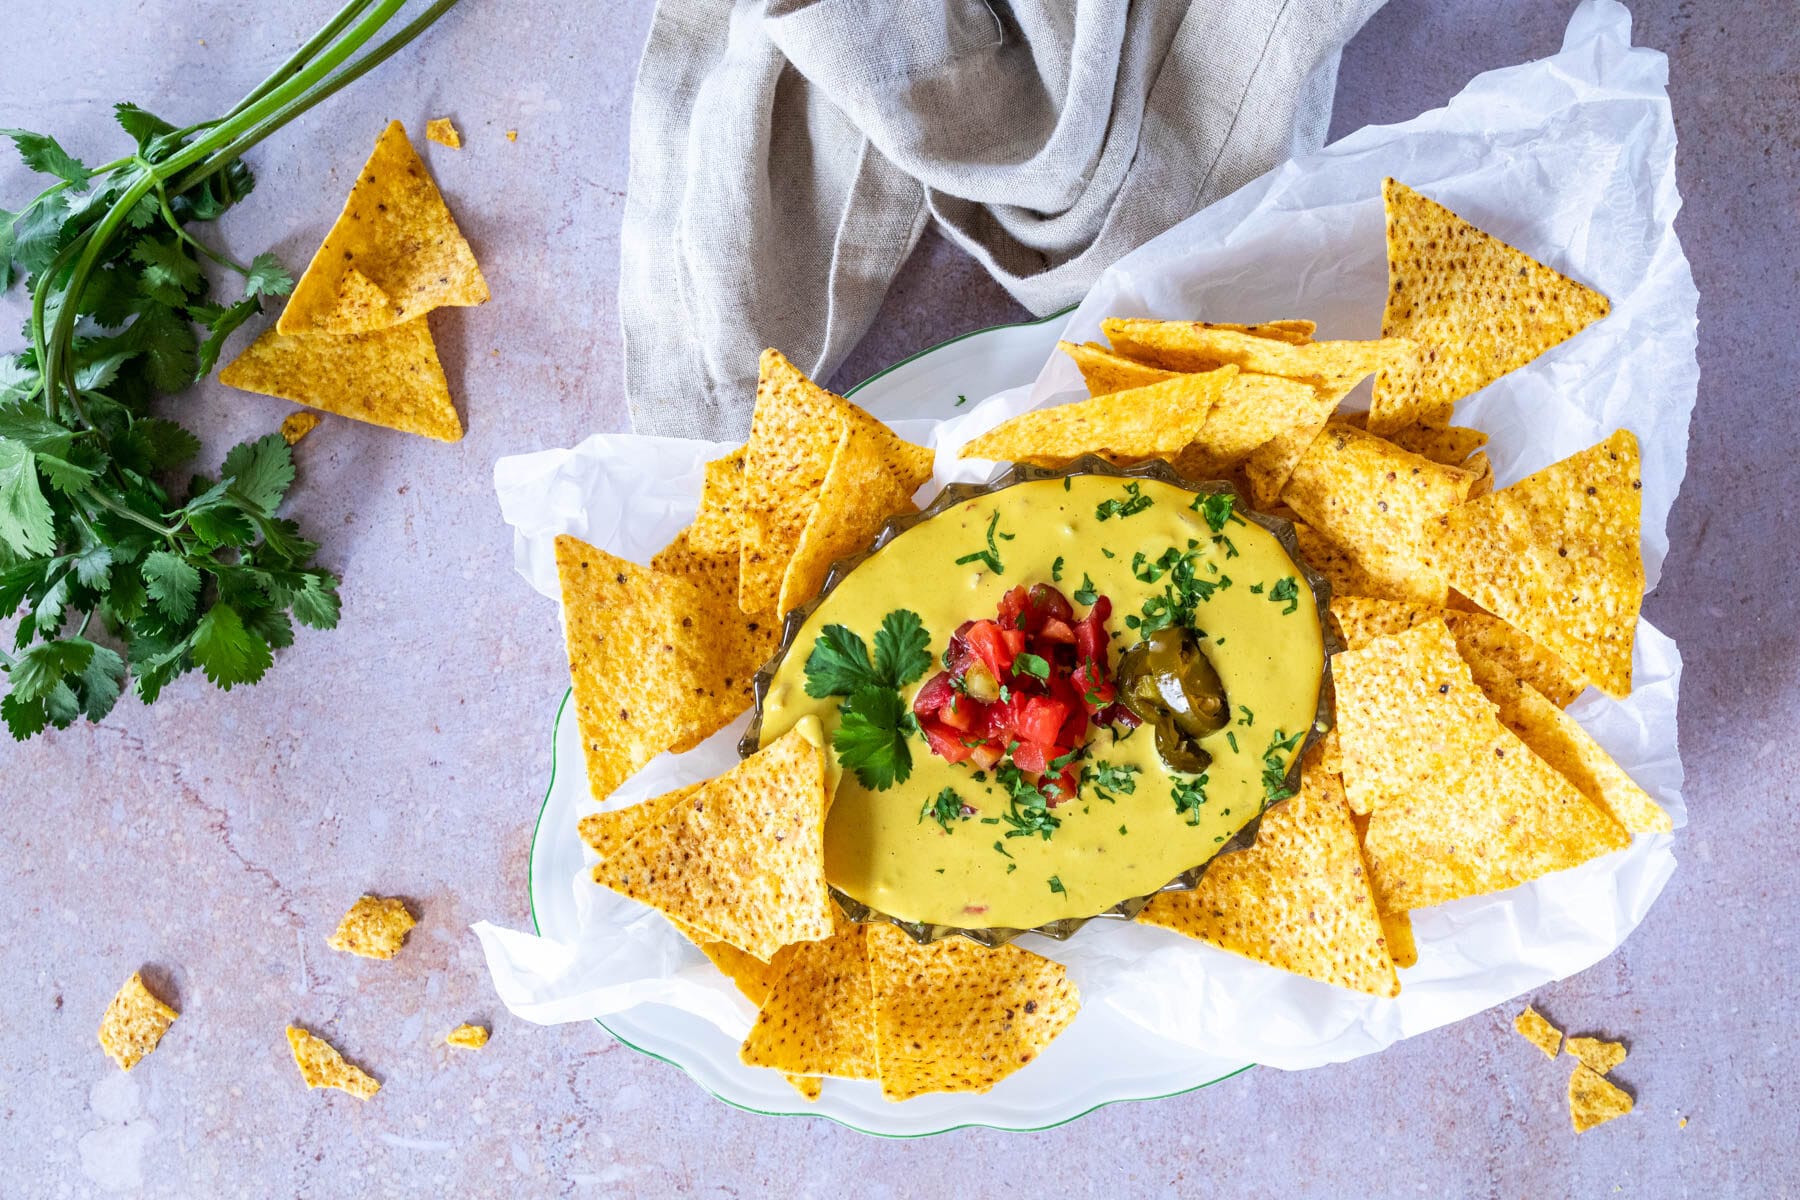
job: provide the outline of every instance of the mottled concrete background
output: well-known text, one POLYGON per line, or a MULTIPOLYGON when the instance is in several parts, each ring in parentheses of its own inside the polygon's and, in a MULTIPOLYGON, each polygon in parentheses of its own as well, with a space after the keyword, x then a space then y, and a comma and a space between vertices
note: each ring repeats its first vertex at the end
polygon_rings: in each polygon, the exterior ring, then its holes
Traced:
MULTIPOLYGON (((922 1142, 879 1142, 816 1120, 758 1119, 711 1100, 676 1070, 633 1053, 588 1024, 541 1029, 511 1019, 493 998, 468 924, 484 916, 524 926, 527 847, 547 776, 550 718, 566 683, 555 610, 516 580, 489 480, 496 456, 572 442, 623 423, 614 287, 631 78, 651 7, 471 0, 423 43, 254 153, 262 188, 224 227, 232 252, 307 260, 384 120, 455 116, 467 148, 427 154, 493 282, 493 303, 432 318, 470 433, 453 447, 330 420, 302 448, 294 509, 346 579, 343 627, 302 636, 261 686, 225 696, 190 676, 148 710, 128 700, 104 723, 0 749, 0 981, 0 1195, 49 1196, 727 1195, 1768 1196, 1798 1191, 1794 1153, 1800 647, 1793 533, 1776 524, 1794 511, 1800 448, 1800 53, 1789 4, 1639 3, 1638 40, 1669 52, 1685 208, 1679 224, 1700 285, 1702 390, 1668 569, 1648 614, 1681 642, 1688 661, 1682 717, 1690 812, 1677 878, 1643 927, 1616 956, 1536 997, 1557 1022, 1624 1035, 1638 1112, 1576 1141, 1565 1117, 1565 1077, 1490 1013, 1354 1063, 1297 1075, 1260 1070, 1183 1099, 1111 1108, 1041 1136, 966 1131, 922 1142), (161 1049, 127 1077, 99 1053, 93 1031, 111 992, 139 966, 184 1012, 161 1049), (323 945, 338 915, 364 888, 410 897, 423 921, 393 963, 347 958, 323 945), (375 1102, 300 1089, 281 1034, 289 1020, 310 1024, 387 1081, 375 1102), (465 1019, 494 1024, 487 1050, 452 1055, 441 1036, 465 1019)), ((95 160, 119 146, 106 106, 127 98, 183 120, 220 113, 336 6, 195 0, 8 0, 0 124, 49 129, 95 160)), ((1446 100, 1475 72, 1552 52, 1571 6, 1394 0, 1348 49, 1334 132, 1403 119, 1446 100)), ((1022 315, 967 260, 930 237, 838 381, 843 385, 947 336, 1022 315)), ((206 386, 181 402, 212 453, 277 425, 288 405, 206 386)), ((4 153, 0 204, 35 190, 4 153)))

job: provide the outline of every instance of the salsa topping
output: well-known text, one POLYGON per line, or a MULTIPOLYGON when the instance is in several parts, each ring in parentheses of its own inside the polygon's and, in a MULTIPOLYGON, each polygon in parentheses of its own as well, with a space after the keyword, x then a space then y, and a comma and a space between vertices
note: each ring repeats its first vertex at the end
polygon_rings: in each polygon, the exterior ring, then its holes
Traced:
POLYGON ((1008 836, 1049 836, 1059 823, 1048 809, 1077 796, 1082 775, 1078 768, 1090 724, 1138 725, 1137 715, 1119 703, 1110 665, 1110 637, 1104 625, 1113 606, 1083 578, 1088 614, 1078 618, 1063 591, 1047 583, 1013 587, 1000 598, 996 619, 966 620, 951 637, 942 658, 943 669, 926 681, 913 699, 912 712, 934 754, 952 764, 967 763, 979 771, 990 771, 1011 796, 1008 836))

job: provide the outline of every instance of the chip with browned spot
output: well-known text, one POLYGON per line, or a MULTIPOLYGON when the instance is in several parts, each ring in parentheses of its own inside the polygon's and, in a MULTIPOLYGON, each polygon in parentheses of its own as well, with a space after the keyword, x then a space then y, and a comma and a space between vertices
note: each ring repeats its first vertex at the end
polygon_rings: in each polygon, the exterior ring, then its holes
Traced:
POLYGON ((784 946, 770 961, 772 982, 753 1025, 740 1050, 740 1058, 749 1065, 774 1068, 792 1076, 867 1079, 876 1077, 874 1001, 865 927, 839 920, 829 938, 784 946))
POLYGON ((1030 1062, 1066 1028, 1079 1010, 1079 995, 1063 966, 1011 944, 989 949, 957 936, 922 945, 892 925, 874 924, 867 933, 874 1001, 876 1061, 883 1095, 893 1101, 933 1092, 984 1092, 1030 1062))

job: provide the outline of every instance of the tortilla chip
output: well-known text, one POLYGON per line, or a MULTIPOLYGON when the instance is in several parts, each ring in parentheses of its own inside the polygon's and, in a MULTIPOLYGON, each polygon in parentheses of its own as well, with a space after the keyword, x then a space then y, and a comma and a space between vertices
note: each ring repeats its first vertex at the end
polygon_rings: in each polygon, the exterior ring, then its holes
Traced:
POLYGON ((1360 649, 1375 639, 1401 633, 1427 620, 1444 618, 1444 610, 1435 606, 1393 601, 1363 596, 1334 594, 1330 606, 1331 614, 1338 624, 1346 650, 1360 649))
POLYGON ((823 825, 826 806, 825 761, 815 722, 804 722, 722 776, 707 783, 667 809, 659 819, 601 863, 593 875, 597 882, 650 906, 699 931, 708 940, 725 941, 766 962, 785 944, 829 937, 833 911, 824 877, 823 825))
POLYGON ((737 451, 706 464, 699 511, 688 529, 688 541, 695 549, 704 553, 738 555, 741 544, 741 507, 743 492, 744 448, 740 447, 737 451))
POLYGON ((1672 819, 1619 766, 1577 721, 1502 665, 1475 652, 1461 650, 1475 680, 1498 709, 1501 722, 1542 759, 1629 832, 1672 832, 1672 819))
POLYGON ((603 860, 615 854, 627 843, 659 820, 674 805, 704 785, 703 781, 632 805, 585 815, 578 821, 578 833, 584 843, 603 860))
POLYGON ((416 925, 416 921, 402 900, 364 895, 346 912, 328 943, 332 949, 365 957, 384 960, 393 958, 400 950, 410 929, 416 925))
POLYGON ((1306 320, 1281 320, 1254 324, 1165 321, 1142 319, 1109 319, 1101 323, 1115 353, 1138 363, 1176 371, 1208 370, 1225 363, 1225 359, 1207 361, 1182 345, 1189 336, 1205 339, 1215 334, 1233 334, 1296 345, 1307 344, 1316 328, 1313 322, 1306 320))
POLYGON ((1628 845, 1627 832, 1502 725, 1459 655, 1445 623, 1437 619, 1334 657, 1332 665, 1346 791, 1354 808, 1371 815, 1364 843, 1378 906, 1385 912, 1414 909, 1505 889, 1628 845))
POLYGON ((1297 542, 1302 558, 1330 582, 1333 596, 1348 595, 1381 595, 1387 591, 1388 585, 1368 572, 1347 553, 1302 521, 1293 521, 1297 542))
POLYGON ((1436 412, 1424 407, 1421 402, 1421 389, 1425 360, 1424 353, 1417 342, 1409 340, 1376 373, 1371 393, 1371 404, 1364 427, 1379 436, 1410 426, 1437 427, 1448 424, 1449 411, 1436 412))
POLYGON ((462 144, 460 134, 449 117, 428 119, 426 130, 427 139, 451 149, 460 149, 462 144))
POLYGON ((1070 356, 1081 372, 1091 396, 1097 397, 1117 392, 1132 390, 1176 378, 1176 373, 1140 363, 1110 350, 1096 342, 1088 342, 1080 345, 1060 340, 1058 348, 1070 356))
POLYGON ((867 933, 874 995, 876 1055, 883 1096, 896 1101, 931 1092, 983 1092, 1030 1062, 1064 1030, 1080 1008, 1078 993, 1062 965, 1011 945, 988 949, 957 936, 922 946, 891 925, 871 925, 867 933))
POLYGON ((1397 423, 1442 423, 1456 401, 1530 361, 1609 314, 1608 298, 1570 279, 1458 217, 1455 213, 1390 178, 1383 182, 1390 284, 1382 328, 1384 336, 1409 338, 1419 344, 1423 366, 1411 396, 1382 406, 1408 418, 1397 423))
POLYGON ((1393 913, 1381 914, 1380 918, 1387 952, 1396 968, 1408 968, 1416 965, 1418 960, 1417 946, 1409 913, 1401 910, 1393 913))
POLYGON ((98 1040, 106 1054, 127 1072, 156 1048, 161 1038, 179 1015, 175 1009, 161 1001, 146 988, 139 972, 134 972, 109 1003, 98 1029, 98 1040))
POLYGON ((690 749, 751 706, 754 698, 754 675, 773 655, 780 644, 781 622, 773 610, 753 615, 744 613, 738 603, 739 553, 734 549, 716 553, 701 552, 691 544, 693 526, 689 526, 651 560, 652 570, 687 581, 700 591, 704 605, 698 617, 713 626, 713 642, 717 658, 713 666, 718 680, 717 704, 708 718, 670 748, 678 752, 690 749))
POLYGON ((1316 439, 1323 434, 1328 422, 1327 418, 1310 425, 1302 425, 1278 436, 1256 449, 1246 458, 1243 467, 1253 502, 1257 508, 1265 511, 1277 504, 1281 493, 1296 466, 1316 439))
POLYGON ((1369 432, 1377 433, 1405 449, 1436 462, 1452 466, 1465 466, 1471 455, 1488 443, 1488 435, 1480 430, 1457 426, 1434 428, 1411 424, 1382 434, 1371 419, 1369 432))
POLYGON ((1514 1019, 1513 1025, 1516 1031, 1540 1050, 1549 1058, 1554 1059, 1560 1052, 1563 1033, 1529 1005, 1514 1019))
POLYGON ((1485 612, 1457 610, 1453 608, 1443 614, 1464 657, 1478 656, 1498 664, 1536 689, 1559 708, 1565 707, 1586 689, 1586 679, 1565 661, 1507 623, 1485 612))
POLYGON ((1568 1094, 1571 1118, 1575 1132, 1580 1134, 1596 1126, 1631 1112, 1634 1105, 1632 1097, 1583 1064, 1576 1067, 1570 1079, 1568 1094))
POLYGON ((748 1065, 770 1067, 791 1075, 865 1079, 876 1078, 875 1023, 870 963, 865 941, 865 927, 841 921, 825 940, 800 942, 782 948, 770 963, 774 982, 740 1051, 740 1059, 748 1065))
POLYGON ((1426 524, 1462 501, 1472 477, 1462 470, 1435 463, 1362 431, 1334 421, 1301 458, 1280 495, 1307 523, 1344 551, 1379 587, 1379 595, 1440 606, 1446 601, 1446 576, 1425 559, 1426 524))
POLYGON ((1476 476, 1469 489, 1468 498, 1472 499, 1489 494, 1493 491, 1494 473, 1490 457, 1484 452, 1478 452, 1462 466, 1476 476))
POLYGON ((300 1027, 290 1025, 286 1031, 293 1058, 308 1089, 333 1088, 347 1092, 363 1100, 373 1097, 382 1086, 379 1082, 355 1066, 348 1063, 331 1044, 300 1027))
POLYGON ((490 1035, 489 1030, 481 1026, 465 1023, 460 1025, 446 1035, 445 1043, 456 1048, 475 1049, 483 1047, 488 1042, 490 1035))
POLYGON ((810 1102, 817 1102, 822 1093, 822 1080, 815 1076, 789 1075, 784 1076, 787 1082, 804 1098, 810 1102))
POLYGON ((1459 591, 1563 658, 1607 694, 1622 698, 1630 694, 1632 650, 1645 581, 1640 545, 1641 487, 1637 441, 1623 428, 1604 441, 1505 488, 1445 513, 1430 531, 1435 562, 1459 591))
POLYGON ((1114 346, 1134 358, 1171 370, 1200 372, 1235 363, 1242 371, 1285 377, 1342 393, 1413 347, 1401 340, 1303 342, 1299 344, 1246 332, 1192 322, 1170 322, 1115 318, 1103 321, 1101 326, 1114 346))
POLYGON ((802 533, 783 578, 777 612, 790 612, 818 596, 833 563, 867 548, 891 517, 917 511, 910 492, 883 461, 880 444, 858 424, 846 423, 811 515, 802 533))
POLYGON ((1193 891, 1159 893, 1138 913, 1137 921, 1166 928, 1276 968, 1349 989, 1384 997, 1398 996, 1400 987, 1371 893, 1361 852, 1339 779, 1309 763, 1298 794, 1265 810, 1253 846, 1215 858, 1193 891))
POLYGON ((1628 1051, 1622 1043, 1588 1037, 1572 1036, 1566 1039, 1565 1048, 1585 1066, 1603 1076, 1626 1059, 1628 1051))
POLYGON ((448 442, 459 441, 464 433, 424 318, 375 332, 340 337, 288 336, 270 328, 219 373, 218 379, 227 386, 284 399, 364 422, 448 442))
POLYGON ((290 414, 283 419, 279 430, 285 442, 291 447, 296 445, 319 425, 320 419, 316 413, 301 411, 290 414))
POLYGON ((745 454, 741 531, 739 602, 743 611, 755 614, 775 610, 790 560, 809 521, 847 423, 859 428, 859 435, 872 439, 872 452, 883 460, 908 497, 931 476, 933 452, 905 441, 856 406, 811 382, 778 351, 769 349, 762 355, 757 400, 745 454))
POLYGON ((1344 392, 1268 375, 1240 372, 1230 383, 1212 409, 1189 451, 1204 455, 1218 471, 1245 462, 1253 452, 1290 432, 1312 428, 1331 416, 1343 398, 1344 392))
POLYGON ((1235 366, 1205 372, 1177 375, 1163 382, 1059 406, 1027 412, 974 439, 963 448, 960 457, 1057 467, 1090 452, 1116 463, 1127 464, 1150 458, 1172 456, 1199 436, 1209 414, 1237 373, 1235 366))
POLYGON ((363 167, 339 217, 295 287, 276 327, 282 334, 325 333, 364 333, 415 320, 436 307, 477 305, 489 299, 489 290, 474 256, 399 121, 389 123, 363 167), (360 274, 368 285, 343 283, 352 272, 360 274))

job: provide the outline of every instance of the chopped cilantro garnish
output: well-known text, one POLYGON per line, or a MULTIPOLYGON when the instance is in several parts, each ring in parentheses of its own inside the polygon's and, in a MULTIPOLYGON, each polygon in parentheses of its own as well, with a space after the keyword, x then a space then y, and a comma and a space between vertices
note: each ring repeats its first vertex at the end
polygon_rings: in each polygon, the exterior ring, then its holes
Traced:
POLYGON ((1081 780, 1082 785, 1090 787, 1098 798, 1115 803, 1114 793, 1134 794, 1136 784, 1135 776, 1141 768, 1130 764, 1114 764, 1103 761, 1098 761, 1084 768, 1081 780))
POLYGON ((1240 524, 1245 523, 1233 512, 1233 498, 1228 492, 1197 496, 1190 509, 1200 513, 1213 533, 1219 534, 1229 520, 1235 520, 1240 524))
POLYGON ((1141 485, 1134 482, 1125 485, 1125 491, 1128 498, 1123 500, 1115 498, 1101 502, 1096 508, 1096 520, 1105 521, 1116 516, 1122 518, 1131 516, 1146 510, 1154 504, 1152 497, 1141 494, 1141 485))
POLYGON ((1050 812, 1048 800, 1038 785, 1032 783, 1017 767, 1008 762, 996 769, 996 778, 1010 793, 1009 810, 1001 816, 1011 828, 1006 833, 1007 838, 1037 835, 1048 841, 1062 822, 1050 812))
POLYGON ((1060 774, 1063 770, 1074 762, 1084 757, 1088 747, 1084 744, 1075 747, 1065 754, 1052 759, 1048 762, 1048 771, 1052 774, 1060 774))
POLYGON ((1175 780, 1171 789, 1171 794, 1177 813, 1185 815, 1189 826, 1197 826, 1200 822, 1200 810, 1207 800, 1205 789, 1209 781, 1209 776, 1204 773, 1188 781, 1175 780))
POLYGON ((965 555, 955 560, 957 565, 965 565, 982 561, 995 575, 1004 575, 1004 569, 996 540, 1014 540, 1015 534, 997 532, 997 526, 1000 513, 997 509, 991 516, 986 533, 986 548, 965 555))
POLYGON ((1109 559, 1112 559, 1116 557, 1113 551, 1102 546, 1101 551, 1103 556, 1109 559))
POLYGON ((1054 561, 1052 565, 1052 582, 1061 582, 1063 568, 1065 559, 1059 555, 1054 561))
POLYGON ((1060 894, 1066 894, 1064 886, 1058 876, 1051 876, 1048 881, 1050 892, 1060 894))
POLYGON ((839 763, 854 772, 862 786, 878 791, 906 781, 911 771, 911 755, 905 738, 917 729, 917 722, 896 691, 888 687, 870 686, 857 689, 840 707, 840 723, 833 740, 839 763))
POLYGON ((1045 681, 1049 679, 1050 668, 1048 662, 1040 656, 1026 652, 1021 652, 1014 659, 1013 668, 1016 673, 1022 673, 1045 681))
POLYGON ((969 814, 960 796, 953 788, 944 787, 936 797, 925 804, 921 811, 919 822, 929 817, 937 822, 947 833, 952 832, 952 822, 966 819, 969 814))
POLYGON ((1072 481, 1072 477, 1068 476, 1064 476, 1063 481, 1063 487, 1066 493, 1071 490, 1072 481))
POLYGON ((1264 585, 1259 582, 1251 585, 1250 584, 1249 591, 1254 594, 1262 594, 1264 591, 1264 585))
POLYGON ((1126 825, 1122 824, 1119 828, 1119 832, 1121 836, 1127 835, 1127 829, 1126 825))
POLYGON ((1294 789, 1286 785, 1287 763, 1283 756, 1300 742, 1306 731, 1302 730, 1284 738, 1283 730, 1277 728, 1264 755, 1262 780, 1265 791, 1264 807, 1294 795, 1294 789))
POLYGON ((1010 854, 1004 847, 1003 843, 997 840, 992 846, 995 851, 1008 858, 1013 858, 1010 854))
POLYGON ((1233 731, 1226 731, 1226 738, 1231 749, 1235 753, 1239 752, 1239 748, 1233 731))
POLYGON ((1246 727, 1254 726, 1254 713, 1246 706, 1239 704, 1238 709, 1240 715, 1238 723, 1246 727))
POLYGON ((1090 576, 1084 572, 1082 586, 1073 593, 1074 602, 1087 606, 1091 606, 1096 602, 1098 595, 1090 576))
POLYGON ((1211 539, 1214 545, 1223 545, 1225 552, 1225 558, 1228 560, 1240 554, 1231 539, 1227 536, 1221 534, 1215 536, 1211 539))
POLYGON ((958 394, 954 407, 961 407, 967 403, 967 399, 966 395, 958 394))
POLYGON ((1291 614, 1298 609, 1298 590, 1296 578, 1288 576, 1277 582, 1268 594, 1269 601, 1277 603, 1286 603, 1283 615, 1291 614))

